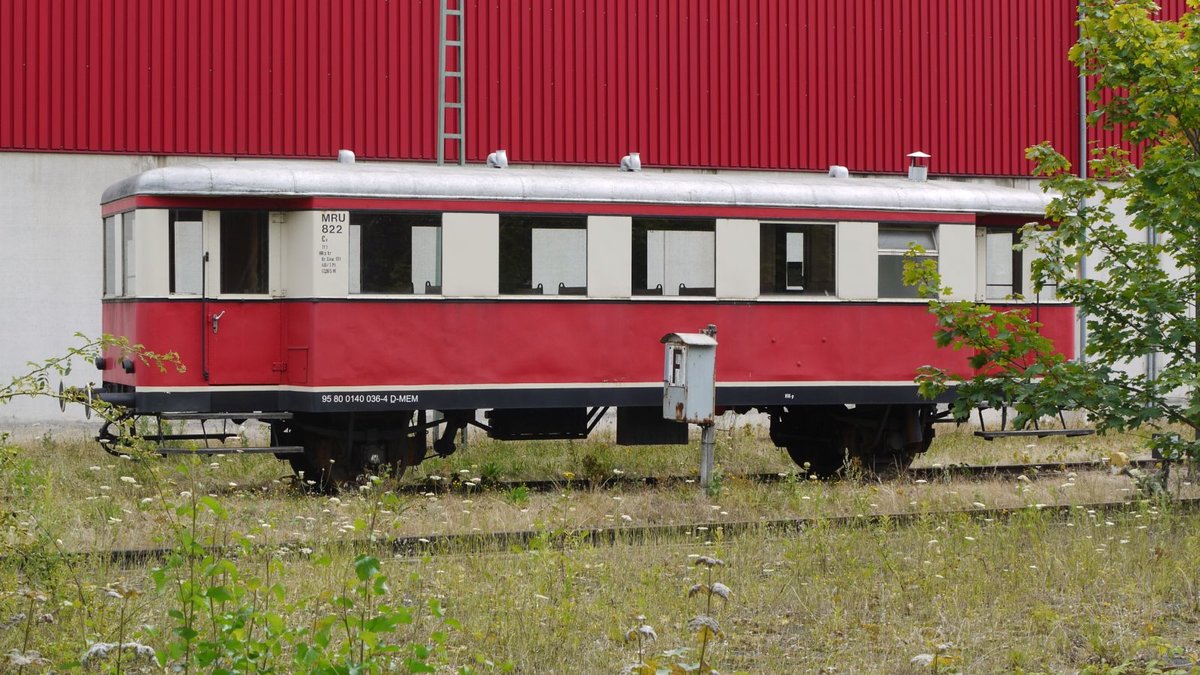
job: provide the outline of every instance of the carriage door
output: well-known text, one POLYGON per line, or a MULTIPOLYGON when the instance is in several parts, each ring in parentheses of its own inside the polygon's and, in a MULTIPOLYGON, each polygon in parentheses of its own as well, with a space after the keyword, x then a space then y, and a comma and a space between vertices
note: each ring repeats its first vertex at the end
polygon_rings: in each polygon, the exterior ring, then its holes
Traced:
POLYGON ((281 214, 271 214, 266 211, 221 211, 206 227, 205 278, 205 295, 202 330, 205 348, 205 376, 210 385, 280 384, 283 368, 281 354, 281 303, 273 297, 279 275, 277 254, 281 214))

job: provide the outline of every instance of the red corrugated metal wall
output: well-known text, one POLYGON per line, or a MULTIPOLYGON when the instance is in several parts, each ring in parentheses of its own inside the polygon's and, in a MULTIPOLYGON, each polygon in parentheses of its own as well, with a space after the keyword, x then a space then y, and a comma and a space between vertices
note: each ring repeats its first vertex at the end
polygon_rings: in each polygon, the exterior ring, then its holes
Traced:
MULTIPOLYGON (((645 165, 820 170, 835 162, 862 172, 903 171, 909 150, 930 151, 934 174, 1026 175, 1025 146, 1048 138, 1070 156, 1077 156, 1078 82, 1064 55, 1074 38, 1074 0, 739 0, 468 0, 468 159, 478 161, 502 146, 513 162, 614 164, 626 151, 640 151, 645 165)), ((317 0, 2 0, 0 12, 0 150, 330 157, 346 146, 369 158, 432 160, 436 143, 437 0, 368 0, 334 3, 317 0)))
POLYGON ((329 156, 342 147, 352 147, 371 157, 424 158, 433 157, 437 62, 437 0, 326 2, 322 0, 2 0, 0 10, 0 148, 26 150, 282 156, 329 156))

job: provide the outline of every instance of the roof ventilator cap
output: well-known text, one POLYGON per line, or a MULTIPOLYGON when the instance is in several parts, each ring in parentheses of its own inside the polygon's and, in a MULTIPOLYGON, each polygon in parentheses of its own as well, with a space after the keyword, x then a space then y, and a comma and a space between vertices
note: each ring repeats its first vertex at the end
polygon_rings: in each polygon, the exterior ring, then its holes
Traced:
POLYGON ((910 165, 908 171, 908 179, 912 181, 926 181, 928 174, 928 167, 923 162, 932 156, 919 150, 906 155, 910 158, 910 165))
POLYGON ((489 167, 501 169, 508 167, 508 159, 505 149, 499 149, 487 155, 486 164, 489 167))
POLYGON ((832 178, 849 178, 849 173, 847 166, 838 165, 831 165, 828 172, 828 176, 832 178))
POLYGON ((622 171, 639 171, 642 169, 639 152, 630 152, 629 154, 623 157, 620 161, 619 169, 622 171))
POLYGON ((341 149, 338 151, 337 162, 344 164, 354 164, 356 160, 355 153, 348 149, 341 149))

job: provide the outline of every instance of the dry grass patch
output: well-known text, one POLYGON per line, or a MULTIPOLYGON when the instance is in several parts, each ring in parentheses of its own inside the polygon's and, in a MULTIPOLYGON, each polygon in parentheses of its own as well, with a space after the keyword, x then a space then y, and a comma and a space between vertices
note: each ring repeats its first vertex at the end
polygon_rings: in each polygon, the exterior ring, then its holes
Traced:
MULTIPOLYGON (((613 672, 636 659, 625 631, 644 622, 657 631, 652 653, 690 649, 661 659, 695 662, 695 643, 688 625, 698 608, 684 590, 702 580, 690 556, 711 555, 726 561, 716 578, 732 590, 731 601, 714 611, 725 636, 710 654, 721 672, 929 672, 911 660, 925 655, 962 672, 1068 671, 1101 664, 1139 666, 1197 654, 1196 626, 1200 619, 1200 533, 1195 515, 1135 500, 1129 513, 1074 511, 1066 519, 1035 506, 1136 497, 1129 477, 1101 473, 957 482, 822 483, 795 478, 765 486, 732 477, 742 468, 781 454, 745 432, 737 452, 719 453, 727 478, 710 494, 691 484, 656 490, 580 490, 564 479, 558 492, 427 490, 424 495, 397 495, 386 482, 331 498, 303 495, 282 479, 284 465, 265 457, 235 457, 201 461, 109 459, 89 444, 48 441, 26 445, 5 456, 0 487, 5 513, 0 554, 0 653, 36 651, 57 668, 67 666, 95 642, 113 642, 118 625, 161 653, 171 645, 169 611, 178 608, 169 587, 156 592, 146 565, 123 567, 104 556, 62 557, 60 551, 180 545, 176 507, 212 493, 224 517, 203 509, 193 534, 203 543, 255 544, 227 561, 244 579, 274 572, 282 592, 275 606, 291 637, 279 653, 290 656, 354 585, 357 555, 379 555, 388 582, 378 602, 412 611, 414 619, 386 636, 400 646, 429 641, 440 621, 426 603, 437 599, 460 624, 433 653, 435 667, 524 672, 613 672), (366 542, 401 535, 521 530, 540 533, 520 550, 497 554, 492 547, 430 551, 418 559, 392 559, 366 542), (753 528, 732 537, 719 523, 880 513, 914 513, 982 507, 1009 510, 990 519, 931 514, 902 527, 886 521, 846 528, 823 521, 791 536, 753 528), (687 535, 632 535, 610 547, 593 547, 573 532, 580 528, 711 522, 687 535), (141 593, 127 602, 108 598, 106 588, 129 588, 141 593), (12 591, 27 588, 42 601, 12 591)), ((520 451, 522 446, 477 443, 438 471, 482 475, 482 466, 512 460, 486 453, 520 451)), ((605 470, 669 474, 677 447, 605 470)), ((959 450, 946 450, 948 458, 971 454, 965 434, 959 450)), ((561 460, 572 452, 576 444, 553 444, 561 460)), ((1195 496, 1195 485, 1178 483, 1183 495, 1195 496)))

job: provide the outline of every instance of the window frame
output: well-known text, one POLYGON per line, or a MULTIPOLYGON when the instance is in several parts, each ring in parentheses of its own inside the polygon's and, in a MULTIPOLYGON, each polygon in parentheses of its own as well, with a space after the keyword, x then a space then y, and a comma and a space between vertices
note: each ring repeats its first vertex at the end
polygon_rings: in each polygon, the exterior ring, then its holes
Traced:
POLYGON ((983 227, 984 245, 982 285, 982 294, 984 302, 999 302, 1019 300, 1023 298, 1025 283, 1023 251, 1017 248, 1021 241, 1020 230, 1007 227, 983 227), (1011 278, 1009 284, 994 284, 989 282, 989 275, 992 270, 989 243, 991 234, 1007 234, 1012 236, 1009 253, 1011 257, 1011 278), (1006 287, 1010 289, 1008 293, 1000 297, 991 297, 989 290, 994 287, 1006 287))
POLYGON ((444 230, 443 213, 436 211, 391 211, 353 210, 348 212, 348 227, 358 229, 358 247, 356 251, 351 240, 349 251, 352 260, 357 256, 356 263, 358 274, 358 290, 354 292, 354 280, 350 278, 347 293, 350 297, 371 296, 439 296, 443 294, 444 274, 444 230), (393 223, 368 223, 374 226, 406 228, 407 232, 407 267, 408 287, 391 288, 375 287, 364 290, 364 273, 365 269, 363 252, 370 249, 363 246, 365 227, 369 224, 362 221, 374 218, 393 219, 393 223), (427 279, 419 289, 413 278, 413 230, 416 226, 436 228, 435 258, 433 266, 436 278, 432 281, 427 279))
POLYGON ((759 259, 759 295, 765 297, 780 296, 837 297, 837 223, 824 221, 759 221, 760 248, 759 259), (813 288, 814 284, 806 284, 806 288, 792 289, 787 286, 787 234, 795 233, 804 234, 804 249, 802 262, 806 282, 813 267, 813 254, 818 238, 814 234, 818 228, 826 230, 824 234, 828 237, 830 276, 825 287, 813 288), (768 238, 775 235, 770 247, 774 254, 771 263, 771 272, 769 281, 767 273, 768 238), (780 234, 784 235, 782 251, 779 247, 780 234), (782 260, 785 266, 781 273, 777 264, 782 260), (782 272, 783 288, 778 286, 782 272))
POLYGON ((588 219, 587 215, 565 214, 539 214, 499 213, 497 251, 498 258, 497 279, 498 294, 502 296, 575 297, 588 295, 588 219), (583 248, 579 257, 582 262, 584 282, 582 286, 566 286, 564 281, 560 281, 557 287, 546 289, 543 284, 534 285, 534 257, 533 236, 534 230, 573 230, 583 234, 583 248))
POLYGON ((913 233, 918 232, 928 234, 929 240, 932 244, 932 248, 926 247, 924 252, 917 260, 933 260, 940 263, 939 227, 935 224, 888 224, 880 223, 877 230, 876 260, 877 276, 877 298, 883 300, 921 300, 917 288, 903 285, 902 260, 912 243, 921 243, 909 238, 907 247, 901 248, 884 247, 884 233, 898 232, 913 233), (885 280, 882 267, 885 258, 897 258, 901 260, 901 275, 898 288, 905 289, 902 295, 884 294, 884 284, 885 280))
POLYGON ((119 249, 123 246, 123 237, 121 231, 121 218, 123 214, 113 214, 102 218, 103 259, 102 264, 102 297, 109 298, 122 297, 124 289, 124 277, 120 265, 123 255, 119 249))
POLYGON ((217 212, 215 246, 218 251, 218 266, 216 283, 217 293, 220 297, 260 297, 272 295, 272 239, 271 233, 273 222, 271 211, 262 209, 223 209, 217 212), (256 226, 261 228, 259 245, 260 249, 255 257, 261 270, 258 276, 261 280, 258 285, 263 289, 250 291, 238 290, 227 290, 227 267, 231 262, 226 250, 226 215, 233 216, 253 216, 262 220, 256 226))
POLYGON ((135 296, 137 292, 137 274, 138 268, 137 264, 136 209, 122 214, 121 223, 121 254, 122 296, 135 296))
MULTIPOLYGON (((631 220, 631 244, 630 251, 631 273, 631 296, 636 297, 669 298, 683 298, 693 296, 708 298, 715 298, 717 293, 717 271, 716 218, 678 217, 662 217, 634 216, 631 220), (702 232, 712 235, 711 277, 714 285, 687 289, 682 282, 673 294, 667 292, 667 281, 664 275, 663 288, 650 289, 648 281, 648 264, 649 260, 648 235, 650 231, 702 232)), ((667 267, 666 251, 664 251, 664 274, 667 267)))
POLYGON ((196 208, 187 209, 181 208, 170 208, 168 212, 168 295, 202 296, 204 292, 204 262, 203 258, 205 250, 204 240, 205 236, 205 227, 204 210, 196 208), (200 244, 197 253, 199 255, 200 275, 198 291, 193 292, 181 291, 177 290, 176 227, 177 222, 195 223, 199 225, 200 244), (194 214, 196 218, 188 219, 180 217, 182 213, 194 214))

